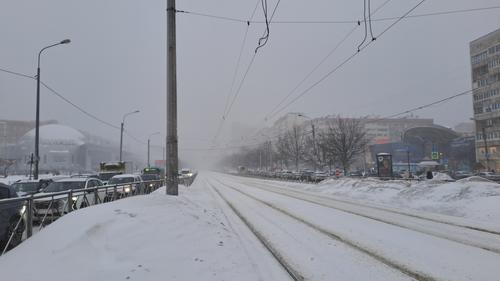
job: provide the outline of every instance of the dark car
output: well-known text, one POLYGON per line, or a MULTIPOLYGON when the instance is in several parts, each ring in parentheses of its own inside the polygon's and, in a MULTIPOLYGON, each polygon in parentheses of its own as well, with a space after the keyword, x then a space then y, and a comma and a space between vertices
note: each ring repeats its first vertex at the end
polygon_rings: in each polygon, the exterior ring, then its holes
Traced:
POLYGON ((19 197, 20 196, 25 196, 37 193, 39 192, 49 184, 47 183, 36 180, 19 180, 17 181, 11 185, 15 190, 19 197))
POLYGON ((21 243, 23 234, 25 227, 24 221, 22 219, 23 212, 25 207, 23 202, 16 202, 6 203, 1 201, 4 199, 17 198, 18 196, 15 190, 10 186, 0 183, 0 253, 2 252, 10 238, 12 235, 12 239, 9 244, 8 249, 10 249, 16 246, 21 243))

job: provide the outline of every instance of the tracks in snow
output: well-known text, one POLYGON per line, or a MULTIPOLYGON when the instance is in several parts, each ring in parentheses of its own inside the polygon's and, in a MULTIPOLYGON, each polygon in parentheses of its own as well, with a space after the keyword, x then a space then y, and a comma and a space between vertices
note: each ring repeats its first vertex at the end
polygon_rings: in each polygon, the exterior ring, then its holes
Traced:
MULTIPOLYGON (((404 265, 398 263, 375 252, 363 247, 355 242, 325 229, 286 211, 272 204, 259 199, 225 183, 218 181, 218 183, 224 186, 256 201, 288 217, 329 238, 339 242, 391 268, 412 279, 427 281, 432 281, 437 280, 430 276, 420 272, 412 270, 404 265)), ((306 280, 303 273, 297 271, 287 259, 286 255, 281 253, 252 223, 248 218, 244 216, 234 204, 229 201, 215 185, 207 181, 208 185, 212 187, 215 191, 232 210, 249 228, 289 274, 293 280, 306 280)))

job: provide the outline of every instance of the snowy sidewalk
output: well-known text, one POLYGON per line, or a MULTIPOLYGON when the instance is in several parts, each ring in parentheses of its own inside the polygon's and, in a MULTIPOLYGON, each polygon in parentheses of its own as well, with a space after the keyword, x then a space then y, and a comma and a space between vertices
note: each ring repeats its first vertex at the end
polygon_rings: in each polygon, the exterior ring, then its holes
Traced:
POLYGON ((164 187, 151 195, 134 197, 76 211, 63 217, 16 248, 0 258, 0 270, 2 280, 38 281, 43 280, 104 280, 108 281, 117 280, 288 280, 287 276, 256 239, 238 220, 225 215, 212 193, 204 185, 199 178, 190 188, 180 187, 179 197, 166 196, 164 187))

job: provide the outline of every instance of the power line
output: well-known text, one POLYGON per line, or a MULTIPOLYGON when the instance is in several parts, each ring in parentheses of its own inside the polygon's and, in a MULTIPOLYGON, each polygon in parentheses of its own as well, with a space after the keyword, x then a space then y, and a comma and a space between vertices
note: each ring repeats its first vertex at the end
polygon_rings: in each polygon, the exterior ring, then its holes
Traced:
MULTIPOLYGON (((103 124, 116 129, 120 129, 119 127, 112 124, 90 113, 81 107, 77 105, 68 99, 48 85, 42 81, 40 81, 41 84, 52 93, 81 112, 91 118, 103 124)), ((0 71, 14 75, 22 77, 31 79, 36 80, 36 77, 30 76, 22 73, 11 71, 0 67, 0 71)))
MULTIPOLYGON (((269 117, 272 118, 294 103, 299 99, 311 91, 315 87, 322 82, 327 78, 336 72, 360 53, 374 42, 377 42, 373 40, 365 44, 358 50, 349 56, 343 61, 338 65, 326 74, 324 75, 310 86, 303 91, 296 97, 282 107, 277 111, 269 117)), ((379 38, 385 34, 385 33, 391 29, 398 23, 406 17, 413 11, 425 2, 427 0, 422 0, 414 6, 405 13, 380 33, 377 37, 379 38)))
POLYGON ((229 103, 230 98, 233 91, 235 82, 236 82, 236 78, 241 61, 242 55, 248 34, 249 29, 250 25, 250 22, 253 18, 257 9, 260 0, 257 0, 256 4, 250 17, 248 21, 247 22, 245 33, 243 39, 240 49, 237 61, 236 66, 233 73, 231 85, 227 95, 223 112, 215 135, 213 139, 214 145, 219 136, 226 118, 226 113, 229 103))
MULTIPOLYGON (((443 11, 429 13, 425 13, 408 16, 407 18, 414 18, 444 15, 456 14, 489 10, 500 9, 500 6, 490 6, 488 7, 462 9, 443 11)), ((359 20, 277 20, 272 23, 279 24, 357 24, 359 20)), ((193 15, 200 16, 241 23, 247 23, 248 21, 243 19, 221 16, 214 15, 195 12, 186 11, 182 11, 178 10, 180 12, 193 15)), ((372 22, 390 21, 398 19, 398 17, 384 17, 386 18, 371 19, 372 22)), ((250 21, 250 23, 266 23, 263 21, 250 21)))
POLYGON ((473 92, 473 90, 468 90, 439 100, 431 103, 420 106, 398 113, 385 117, 384 116, 385 119, 392 118, 402 115, 410 113, 415 111, 424 109, 435 105, 449 101, 458 97, 460 97, 468 94, 473 92))
MULTIPOLYGON (((291 96, 297 91, 299 87, 303 85, 303 84, 319 67, 323 65, 330 56, 337 51, 340 47, 354 32, 360 25, 355 25, 329 53, 319 61, 319 62, 290 92, 267 114, 264 119, 267 120, 272 113, 277 109, 291 96)), ((377 13, 380 10, 392 0, 387 0, 374 10, 373 14, 377 13)))
MULTIPOLYGON (((227 118, 234 104, 240 93, 241 89, 252 66, 255 60, 255 59, 257 52, 254 52, 254 53, 250 62, 248 65, 243 77, 233 98, 225 114, 224 113, 225 118, 227 118)), ((278 1, 269 20, 269 25, 271 24, 277 8, 280 2, 280 0, 278 0, 278 1)))

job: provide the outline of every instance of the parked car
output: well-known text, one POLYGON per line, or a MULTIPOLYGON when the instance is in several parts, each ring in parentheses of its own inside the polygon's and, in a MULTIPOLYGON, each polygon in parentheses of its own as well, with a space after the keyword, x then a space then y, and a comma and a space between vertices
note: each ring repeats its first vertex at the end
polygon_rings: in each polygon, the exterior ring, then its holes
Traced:
POLYGON ((158 188, 160 185, 161 184, 159 180, 160 180, 160 176, 156 174, 142 174, 141 177, 144 182, 145 187, 148 188, 158 188))
POLYGON ((456 171, 451 174, 452 178, 456 179, 456 180, 465 178, 473 176, 473 173, 465 171, 456 171))
POLYGON ((319 182, 325 180, 327 177, 328 179, 328 174, 325 172, 317 172, 319 171, 315 172, 312 176, 312 181, 317 182, 319 182))
POLYGON ((312 181, 312 177, 314 173, 315 172, 311 171, 305 170, 306 171, 301 171, 300 174, 299 180, 302 181, 312 181))
MULTIPOLYGON (((119 197, 123 197, 128 196, 133 194, 142 193, 144 189, 144 185, 141 176, 132 174, 122 174, 113 176, 108 182, 108 185, 117 185, 117 192, 119 197)), ((106 196, 109 201, 109 196, 113 194, 114 190, 108 191, 108 193, 106 196)))
MULTIPOLYGON (((6 245, 10 237, 12 236, 12 240, 9 244, 8 250, 16 246, 21 243, 23 234, 25 227, 25 223, 21 218, 24 212, 25 208, 24 202, 17 202, 13 203, 0 203, 0 253, 2 252, 6 245)), ((0 200, 5 199, 18 197, 17 193, 13 187, 0 183, 0 200)))
MULTIPOLYGON (((95 204, 95 196, 84 193, 73 194, 72 201, 68 203, 68 197, 66 194, 58 195, 51 197, 41 198, 35 199, 34 204, 35 209, 34 212, 34 220, 39 221, 47 217, 52 220, 61 216, 67 212, 69 203, 72 210, 74 210, 86 207, 95 204)), ((71 178, 63 178, 52 182, 38 195, 49 195, 57 192, 70 190, 87 189, 104 185, 100 179, 83 177, 73 177, 71 178)), ((99 191, 97 199, 102 202, 104 198, 104 191, 99 191)))
POLYGON ((11 185, 15 190, 18 196, 25 196, 37 193, 42 191, 43 188, 46 187, 46 184, 41 184, 43 183, 38 180, 29 180, 25 179, 27 180, 19 180, 14 183, 11 185))
POLYGON ((500 181, 500 175, 490 172, 479 172, 477 175, 481 177, 485 178, 489 180, 496 181, 500 181))

